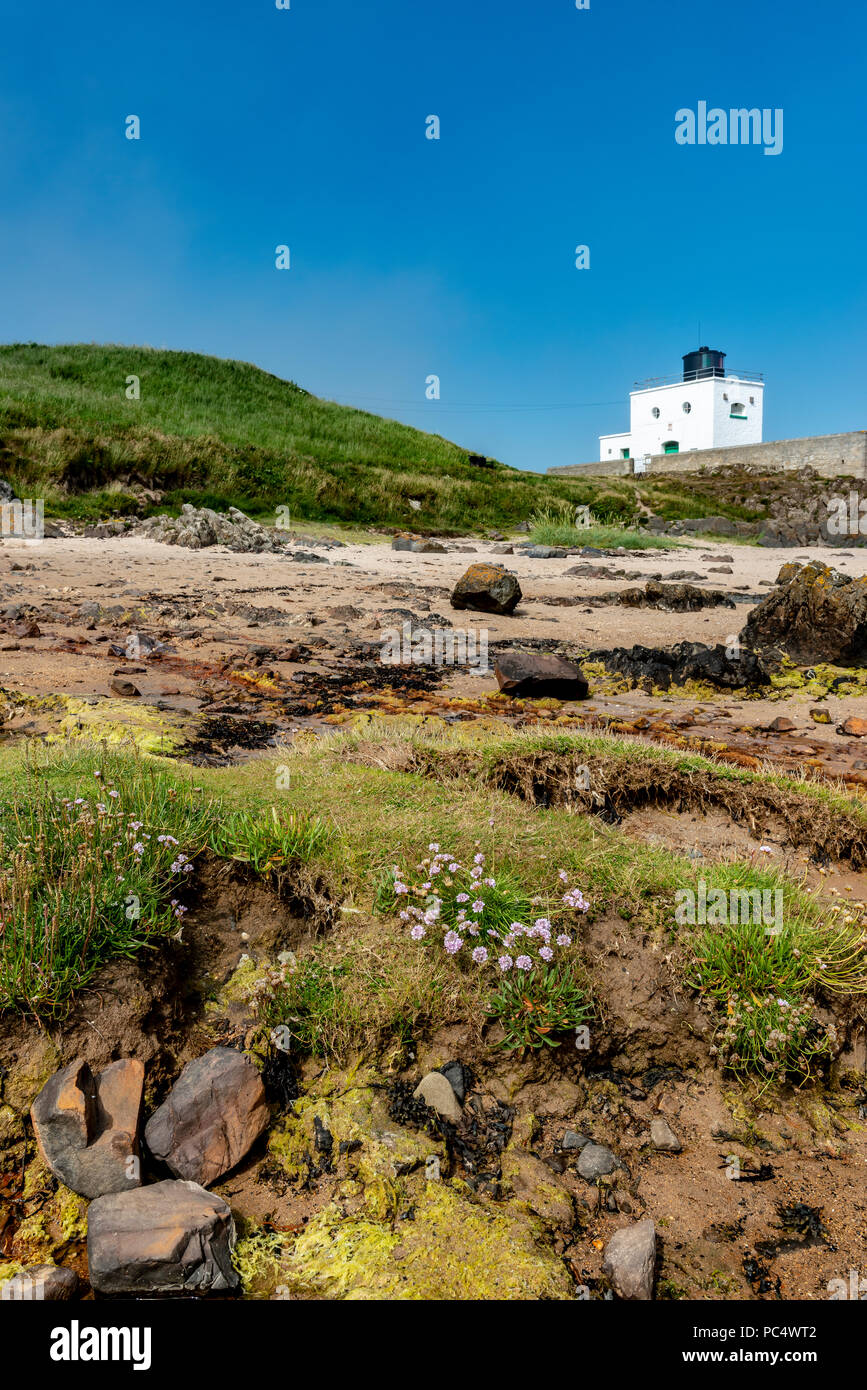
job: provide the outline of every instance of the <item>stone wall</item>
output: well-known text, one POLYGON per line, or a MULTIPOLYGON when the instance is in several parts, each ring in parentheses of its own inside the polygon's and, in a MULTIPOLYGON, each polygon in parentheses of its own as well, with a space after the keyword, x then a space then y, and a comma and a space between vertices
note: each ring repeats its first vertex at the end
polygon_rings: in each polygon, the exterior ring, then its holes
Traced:
MULTIPOLYGON (((821 476, 831 478, 845 476, 867 481, 867 430, 852 432, 666 455, 652 455, 650 467, 652 473, 692 473, 704 468, 713 471, 738 467, 753 467, 760 470, 794 471, 809 466, 821 476)), ((548 468, 547 474, 557 476, 620 476, 631 473, 631 460, 615 460, 548 468)))

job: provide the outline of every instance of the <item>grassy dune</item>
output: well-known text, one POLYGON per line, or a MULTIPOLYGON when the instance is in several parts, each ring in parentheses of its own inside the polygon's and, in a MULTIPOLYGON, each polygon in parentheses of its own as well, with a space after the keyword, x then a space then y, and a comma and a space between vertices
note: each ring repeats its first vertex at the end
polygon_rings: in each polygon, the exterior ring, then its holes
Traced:
POLYGON ((721 512, 740 517, 744 508, 719 502, 711 487, 680 486, 670 479, 644 481, 639 491, 632 479, 582 480, 552 478, 492 462, 492 467, 471 466, 467 449, 436 435, 317 397, 250 364, 189 353, 125 345, 0 345, 0 471, 22 496, 45 497, 47 516, 89 518, 158 510, 177 511, 184 500, 221 509, 233 504, 262 520, 273 520, 278 506, 287 506, 292 521, 458 534, 509 528, 546 509, 571 515, 576 505, 589 505, 601 525, 634 523, 640 512, 639 498, 668 519, 721 512), (163 492, 160 506, 142 505, 141 487, 163 492), (127 381, 138 377, 140 399, 127 399, 127 381))

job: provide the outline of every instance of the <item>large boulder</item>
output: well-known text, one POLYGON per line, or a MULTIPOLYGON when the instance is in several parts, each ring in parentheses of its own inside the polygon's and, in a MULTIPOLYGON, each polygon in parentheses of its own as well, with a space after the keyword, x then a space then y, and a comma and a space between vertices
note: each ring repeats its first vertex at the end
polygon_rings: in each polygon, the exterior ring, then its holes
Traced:
POLYGON ((234 1048, 215 1047, 186 1066, 166 1100, 149 1120, 145 1129, 145 1140, 151 1153, 166 1164, 175 1175, 207 1187, 237 1165, 268 1126, 269 1114, 263 1083, 257 1070, 250 1061, 234 1048))
POLYGON ((230 1261, 237 1234, 231 1212, 225 1202, 193 1182, 168 1180, 133 1191, 100 1197, 89 1206, 87 1243, 90 1281, 96 1291, 105 1294, 195 1293, 221 1292, 235 1288, 240 1280, 230 1261))
POLYGON ((786 566, 779 576, 777 584, 752 612, 740 636, 742 645, 759 650, 771 647, 781 648, 795 661, 806 664, 823 661, 845 666, 867 665, 867 577, 851 578, 820 562, 815 561, 800 567, 786 566))
POLYGON ((650 690, 655 688, 666 690, 672 685, 682 685, 691 680, 708 683, 716 687, 725 689, 756 688, 770 684, 770 675, 764 661, 741 645, 737 650, 718 644, 712 648, 703 644, 683 641, 669 648, 649 648, 639 645, 630 648, 600 649, 589 652, 588 660, 602 662, 608 671, 625 676, 633 685, 650 690))
POLYGON ((651 1218, 647 1218, 614 1233, 606 1246, 603 1264, 603 1272, 609 1280, 614 1291, 621 1299, 636 1301, 647 1301, 652 1300, 656 1251, 655 1225, 651 1218))
POLYGON ((457 583, 451 597, 451 607, 458 609, 470 609, 510 616, 523 596, 517 578, 503 567, 484 563, 478 563, 470 566, 457 583))
POLYGON ((514 697, 553 698, 564 700, 583 700, 589 696, 589 686, 581 668, 559 655, 514 651, 506 651, 497 654, 494 665, 494 674, 502 691, 514 697))
POLYGON ((703 608, 715 606, 735 607, 733 600, 721 590, 704 590, 691 583, 663 583, 651 580, 646 583, 643 589, 639 587, 631 587, 623 590, 615 597, 615 601, 624 606, 637 607, 643 606, 657 608, 664 611, 697 611, 703 608))
POLYGON ((71 1190, 89 1199, 134 1188, 140 1184, 140 1164, 138 1158, 138 1136, 145 1067, 136 1059, 125 1059, 114 1063, 95 1076, 84 1059, 79 1058, 52 1076, 33 1103, 30 1113, 40 1151, 53 1174, 71 1190))
POLYGON ((392 537, 391 550, 408 551, 416 553, 447 553, 446 546, 434 540, 416 537, 410 535, 400 534, 392 537))

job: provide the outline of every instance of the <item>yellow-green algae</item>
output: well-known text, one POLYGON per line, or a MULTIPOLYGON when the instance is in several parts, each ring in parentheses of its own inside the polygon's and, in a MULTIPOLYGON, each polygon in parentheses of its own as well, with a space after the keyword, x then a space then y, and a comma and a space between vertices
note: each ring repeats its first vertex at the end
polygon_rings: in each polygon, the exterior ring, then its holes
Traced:
POLYGON ((561 1260, 539 1243, 542 1229, 534 1218, 508 1204, 496 1205, 469 1200, 466 1185, 456 1179, 450 1182, 428 1181, 414 1197, 412 1218, 389 1223, 360 1216, 347 1218, 336 1203, 329 1206, 307 1225, 282 1266, 289 1291, 333 1299, 358 1300, 566 1300, 574 1298, 574 1286, 561 1260))
POLYGON ((27 1166, 21 1199, 27 1204, 40 1200, 39 1208, 27 1215, 16 1230, 13 1245, 13 1256, 28 1263, 52 1263, 56 1254, 61 1252, 71 1243, 84 1241, 87 1233, 87 1200, 61 1184, 53 1191, 54 1179, 40 1155, 27 1166))
POLYGON ((270 1296, 280 1278, 282 1265, 291 1237, 279 1232, 268 1232, 251 1226, 240 1237, 232 1253, 232 1263, 241 1280, 241 1289, 244 1296, 250 1298, 261 1298, 270 1296))
POLYGON ((572 1282, 560 1259, 544 1244, 545 1226, 527 1203, 478 1201, 463 1180, 446 1178, 447 1161, 443 1145, 425 1133, 405 1128, 390 1117, 375 1071, 358 1064, 348 1071, 329 1073, 317 1079, 314 1090, 295 1102, 295 1111, 271 1131, 268 1156, 291 1178, 306 1179, 310 1160, 316 1160, 315 1117, 332 1135, 333 1199, 280 1254, 283 1238, 254 1232, 240 1242, 236 1261, 245 1291, 254 1297, 265 1297, 268 1283, 285 1285, 289 1294, 349 1300, 569 1299, 575 1296, 572 1282), (427 1180, 426 1160, 436 1156, 443 1178, 427 1180), (340 1146, 357 1142, 358 1147, 340 1154, 340 1146))
POLYGON ((179 752, 188 742, 193 722, 190 716, 171 715, 139 701, 105 699, 94 703, 66 696, 50 696, 39 704, 45 710, 65 708, 66 714, 58 721, 57 732, 46 735, 46 742, 79 738, 98 741, 113 746, 132 744, 144 754, 159 755, 179 752))
POLYGON ((308 1093, 295 1102, 294 1112, 272 1129, 268 1145, 269 1155, 290 1178, 305 1178, 308 1172, 307 1158, 314 1155, 315 1116, 332 1135, 334 1160, 339 1174, 358 1177, 367 1188, 379 1189, 378 1179, 398 1177, 424 1164, 428 1157, 435 1156, 445 1162, 443 1145, 422 1132, 404 1128, 390 1117, 381 1091, 375 1087, 373 1072, 356 1069, 328 1074, 317 1082, 315 1095, 308 1093), (352 1144, 357 1141, 361 1147, 341 1157, 338 1152, 341 1143, 352 1144))

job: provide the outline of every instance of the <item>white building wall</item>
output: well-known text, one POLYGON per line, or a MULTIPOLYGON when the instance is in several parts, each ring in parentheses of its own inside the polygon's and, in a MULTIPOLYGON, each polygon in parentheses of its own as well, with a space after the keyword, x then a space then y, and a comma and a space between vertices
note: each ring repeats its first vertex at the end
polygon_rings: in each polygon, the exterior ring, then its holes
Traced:
POLYGON ((600 436, 600 462, 615 460, 620 458, 622 449, 629 449, 631 454, 631 436, 629 432, 600 436))
POLYGON ((678 442, 680 453, 711 447, 714 423, 713 379, 652 388, 631 393, 631 432, 634 455, 663 453, 665 444, 674 441, 678 442), (659 411, 658 417, 654 415, 654 409, 659 411))
POLYGON ((665 444, 676 441, 679 453, 761 442, 763 422, 763 384, 732 377, 712 377, 649 388, 630 393, 630 431, 600 437, 600 461, 612 461, 622 456, 622 450, 628 449, 631 458, 665 453, 665 444), (734 410, 738 406, 743 407, 743 414, 734 410))
POLYGON ((714 447, 731 447, 743 444, 753 444, 762 442, 763 420, 763 383, 751 382, 736 378, 726 378, 713 382, 716 387, 714 417, 714 447), (742 418, 731 418, 736 406, 743 407, 742 418))

